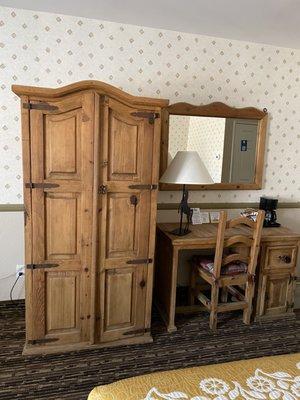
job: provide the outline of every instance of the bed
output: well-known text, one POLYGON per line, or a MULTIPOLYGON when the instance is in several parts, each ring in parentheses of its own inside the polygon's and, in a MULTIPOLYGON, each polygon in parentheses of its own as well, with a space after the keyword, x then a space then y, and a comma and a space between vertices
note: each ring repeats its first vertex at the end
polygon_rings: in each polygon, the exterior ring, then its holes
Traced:
POLYGON ((118 381, 114 383, 97 387, 90 393, 88 400, 177 400, 185 399, 190 400, 265 400, 295 400, 300 398, 300 353, 288 355, 266 357, 219 364, 152 373, 118 381))

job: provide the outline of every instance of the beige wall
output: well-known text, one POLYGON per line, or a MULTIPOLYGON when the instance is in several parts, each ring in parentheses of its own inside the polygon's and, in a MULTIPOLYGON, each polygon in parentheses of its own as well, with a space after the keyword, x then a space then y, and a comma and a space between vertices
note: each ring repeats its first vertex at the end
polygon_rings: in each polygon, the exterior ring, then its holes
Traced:
MULTIPOLYGON (((257 202, 261 194, 277 196, 283 201, 300 201, 300 176, 299 172, 300 132, 299 110, 300 106, 300 50, 225 39, 109 22, 71 16, 0 7, 0 68, 1 74, 0 95, 0 203, 22 203, 22 181, 20 115, 19 99, 11 92, 11 84, 18 84, 53 87, 62 86, 82 79, 97 79, 111 84, 135 95, 169 98, 171 103, 183 101, 198 105, 220 101, 236 107, 254 106, 261 109, 267 107, 270 116, 269 120, 263 191, 210 191, 193 193, 194 201, 201 201, 204 195, 207 202, 257 202)), ((173 193, 165 192, 159 197, 162 202, 174 201, 173 193)))
MULTIPOLYGON (((23 212, 0 212, 0 301, 7 300, 9 299, 9 292, 16 278, 15 274, 16 272, 16 264, 24 264, 24 246, 23 223, 23 212)), ((13 292, 14 298, 24 298, 24 277, 21 276, 13 292)))

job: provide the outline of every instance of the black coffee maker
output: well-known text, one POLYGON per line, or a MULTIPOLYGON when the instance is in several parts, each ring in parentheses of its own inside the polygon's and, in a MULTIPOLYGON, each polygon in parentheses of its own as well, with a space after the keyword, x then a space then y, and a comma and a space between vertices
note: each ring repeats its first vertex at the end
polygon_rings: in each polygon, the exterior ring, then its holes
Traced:
POLYGON ((278 199, 269 197, 260 197, 260 202, 259 209, 264 210, 265 212, 265 217, 263 226, 266 227, 280 227, 280 223, 276 222, 277 218, 276 209, 277 209, 278 199))

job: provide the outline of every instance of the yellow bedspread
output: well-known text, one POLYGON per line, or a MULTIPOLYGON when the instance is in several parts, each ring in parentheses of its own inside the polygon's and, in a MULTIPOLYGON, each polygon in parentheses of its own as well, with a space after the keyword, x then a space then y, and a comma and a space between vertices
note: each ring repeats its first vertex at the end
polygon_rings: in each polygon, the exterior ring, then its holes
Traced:
POLYGON ((88 400, 177 400, 185 399, 190 400, 263 400, 295 400, 300 398, 300 353, 289 355, 269 357, 197 367, 154 373, 122 380, 108 385, 97 387, 90 393, 88 400))

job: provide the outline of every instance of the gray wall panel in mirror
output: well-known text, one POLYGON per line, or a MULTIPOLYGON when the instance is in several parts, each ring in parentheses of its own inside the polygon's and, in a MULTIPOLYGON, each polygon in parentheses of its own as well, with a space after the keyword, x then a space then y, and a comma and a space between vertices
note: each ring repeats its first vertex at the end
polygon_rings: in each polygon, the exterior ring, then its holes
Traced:
MULTIPOLYGON (((195 106, 185 103, 177 103, 168 107, 163 110, 162 130, 161 175, 179 150, 197 151, 215 183, 208 185, 192 185, 188 188, 192 190, 231 189, 260 189, 262 185, 262 179, 267 119, 267 111, 250 107, 239 109, 228 106, 222 103, 214 103, 202 106, 195 106)), ((175 185, 161 184, 161 190, 179 190, 180 188, 175 185)))

